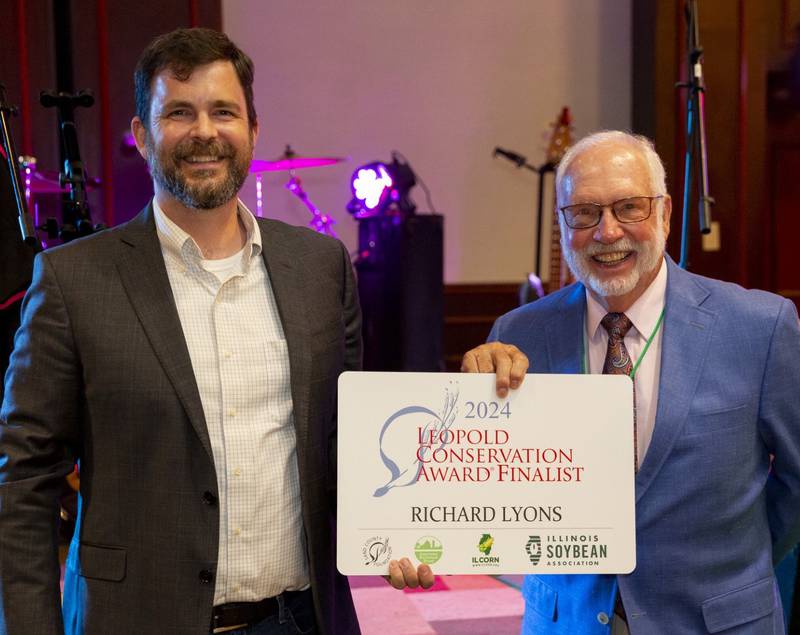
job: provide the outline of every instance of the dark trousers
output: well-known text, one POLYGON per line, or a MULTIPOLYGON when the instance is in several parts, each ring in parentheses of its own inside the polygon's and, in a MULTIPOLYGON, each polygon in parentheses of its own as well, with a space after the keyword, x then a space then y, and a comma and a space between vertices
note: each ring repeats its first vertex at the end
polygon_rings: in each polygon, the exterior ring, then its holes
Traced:
POLYGON ((259 622, 245 628, 228 631, 223 635, 316 635, 317 632, 311 590, 300 593, 294 594, 286 601, 283 596, 278 596, 279 609, 277 614, 270 616, 259 622))

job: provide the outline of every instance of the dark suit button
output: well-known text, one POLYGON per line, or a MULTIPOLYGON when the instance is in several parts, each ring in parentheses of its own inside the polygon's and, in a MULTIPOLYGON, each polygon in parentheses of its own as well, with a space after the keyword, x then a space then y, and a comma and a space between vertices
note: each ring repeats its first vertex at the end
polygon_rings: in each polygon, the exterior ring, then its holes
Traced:
POLYGON ((217 497, 213 493, 209 491, 205 491, 202 497, 204 503, 210 506, 215 505, 217 501, 217 497))
POLYGON ((199 578, 202 584, 208 584, 212 582, 213 578, 213 571, 206 569, 199 571, 199 578))

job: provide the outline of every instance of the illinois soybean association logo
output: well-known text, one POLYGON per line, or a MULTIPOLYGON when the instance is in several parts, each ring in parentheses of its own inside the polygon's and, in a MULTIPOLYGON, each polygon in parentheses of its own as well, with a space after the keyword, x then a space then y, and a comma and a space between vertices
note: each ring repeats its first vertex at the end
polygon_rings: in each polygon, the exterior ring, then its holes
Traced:
POLYGON ((490 556, 494 543, 494 537, 490 534, 482 534, 478 542, 477 547, 478 551, 483 555, 471 558, 473 567, 499 567, 500 563, 500 558, 497 556, 490 556))
POLYGON ((392 549, 389 543, 389 538, 384 538, 380 536, 373 536, 366 541, 362 548, 363 561, 365 565, 379 567, 386 565, 390 560, 392 553, 392 549))
POLYGON ((541 538, 537 535, 538 536, 529 536, 529 539, 525 546, 526 552, 532 565, 538 565, 542 554, 541 538))
POLYGON ((433 564, 439 561, 443 552, 443 547, 441 541, 434 537, 430 536, 424 536, 417 540, 414 546, 414 551, 415 555, 420 562, 424 564, 433 564))

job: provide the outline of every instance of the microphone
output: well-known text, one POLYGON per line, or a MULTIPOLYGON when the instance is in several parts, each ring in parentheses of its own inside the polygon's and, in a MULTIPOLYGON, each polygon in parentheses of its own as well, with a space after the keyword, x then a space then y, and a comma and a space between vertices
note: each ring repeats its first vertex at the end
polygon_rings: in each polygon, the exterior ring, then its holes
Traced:
POLYGON ((507 159, 516 164, 518 168, 522 167, 528 162, 526 157, 512 151, 504 149, 496 146, 492 155, 496 157, 498 155, 502 156, 507 159))

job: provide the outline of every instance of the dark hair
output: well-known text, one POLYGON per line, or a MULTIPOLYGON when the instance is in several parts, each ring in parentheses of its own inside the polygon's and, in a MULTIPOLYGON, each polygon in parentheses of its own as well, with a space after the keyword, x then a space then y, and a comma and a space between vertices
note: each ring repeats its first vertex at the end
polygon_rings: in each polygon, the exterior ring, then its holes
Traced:
POLYGON ((152 81, 157 74, 167 69, 180 81, 187 81, 195 68, 217 61, 230 61, 233 65, 245 95, 249 125, 252 130, 257 122, 253 92, 254 69, 252 60, 223 33, 208 28, 181 28, 157 37, 150 43, 139 58, 134 74, 136 114, 146 127, 149 127, 149 119, 152 81))

